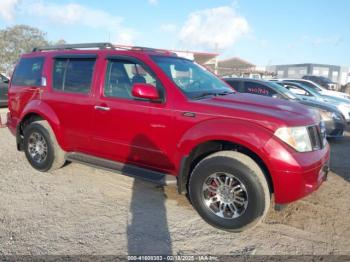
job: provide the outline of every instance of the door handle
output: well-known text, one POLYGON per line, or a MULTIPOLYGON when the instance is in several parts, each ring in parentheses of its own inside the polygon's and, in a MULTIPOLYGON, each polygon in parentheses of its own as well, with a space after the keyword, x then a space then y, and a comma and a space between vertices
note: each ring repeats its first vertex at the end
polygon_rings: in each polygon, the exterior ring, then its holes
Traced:
POLYGON ((95 106, 95 108, 94 106, 95 110, 108 111, 111 109, 109 107, 99 106, 95 106))

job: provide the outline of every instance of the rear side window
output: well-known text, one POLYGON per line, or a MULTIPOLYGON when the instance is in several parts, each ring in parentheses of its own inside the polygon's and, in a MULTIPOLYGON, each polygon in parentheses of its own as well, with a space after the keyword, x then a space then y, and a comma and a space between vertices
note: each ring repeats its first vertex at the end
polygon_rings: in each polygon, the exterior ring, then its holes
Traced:
POLYGON ((75 59, 66 58, 62 59, 55 59, 53 71, 53 88, 61 91, 75 93, 89 93, 91 89, 91 85, 92 81, 94 67, 95 63, 95 59, 87 59, 83 58, 75 59))
POLYGON ((227 83, 235 90, 239 92, 243 92, 241 85, 241 82, 236 80, 227 80, 227 83))
POLYGON ((244 83, 244 92, 254 94, 268 96, 272 96, 277 93, 276 92, 270 88, 266 86, 259 83, 247 81, 247 82, 244 83))
POLYGON ((41 84, 41 80, 44 61, 44 57, 35 57, 33 58, 22 58, 16 68, 12 78, 12 85, 17 86, 40 86, 41 84))

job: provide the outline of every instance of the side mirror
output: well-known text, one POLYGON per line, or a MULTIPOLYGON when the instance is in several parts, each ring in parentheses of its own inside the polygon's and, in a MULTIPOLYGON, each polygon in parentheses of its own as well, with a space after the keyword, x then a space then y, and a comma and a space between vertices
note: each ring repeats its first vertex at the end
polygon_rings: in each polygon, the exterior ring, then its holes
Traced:
POLYGON ((9 83, 9 79, 4 79, 3 82, 4 83, 8 84, 9 83))
POLYGON ((153 85, 142 83, 135 83, 132 88, 132 95, 136 98, 145 99, 153 101, 160 101, 160 96, 158 90, 153 85))

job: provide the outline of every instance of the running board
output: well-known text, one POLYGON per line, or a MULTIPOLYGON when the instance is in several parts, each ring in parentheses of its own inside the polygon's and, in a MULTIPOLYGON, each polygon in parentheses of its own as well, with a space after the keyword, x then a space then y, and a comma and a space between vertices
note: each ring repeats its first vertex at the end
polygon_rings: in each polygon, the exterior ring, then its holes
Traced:
POLYGON ((133 165, 125 164, 93 156, 81 153, 73 152, 66 154, 66 160, 83 164, 94 167, 99 168, 110 171, 117 171, 124 175, 135 178, 140 179, 161 185, 173 185, 177 183, 177 180, 175 176, 162 173, 139 167, 133 165))

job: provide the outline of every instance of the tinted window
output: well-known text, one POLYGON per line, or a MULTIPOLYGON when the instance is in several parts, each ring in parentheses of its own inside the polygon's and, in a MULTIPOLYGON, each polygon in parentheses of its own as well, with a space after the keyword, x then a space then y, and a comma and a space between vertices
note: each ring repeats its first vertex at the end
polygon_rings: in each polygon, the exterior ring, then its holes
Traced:
POLYGON ((53 88, 57 90, 61 90, 66 92, 81 93, 88 93, 90 92, 93 73, 95 63, 95 59, 82 59, 56 59, 54 64, 53 81, 53 88))
POLYGON ((284 84, 282 85, 294 94, 305 96, 313 96, 310 93, 305 90, 293 85, 288 84, 284 84))
POLYGON ((104 95, 107 97, 133 98, 132 93, 132 88, 133 84, 138 83, 145 83, 150 84, 158 88, 161 93, 163 91, 158 80, 142 65, 134 62, 121 60, 115 60, 108 63, 108 64, 105 82, 104 91, 104 95))
POLYGON ((12 85, 19 86, 40 86, 41 84, 42 70, 43 68, 44 58, 40 57, 37 57, 33 58, 22 58, 19 63, 16 67, 14 74, 13 73, 12 85))
POLYGON ((294 80, 290 82, 294 82, 302 84, 317 91, 321 91, 323 90, 319 88, 313 84, 309 82, 303 81, 294 80))
POLYGON ((239 92, 243 92, 243 91, 241 87, 240 81, 236 80, 224 80, 233 88, 235 88, 233 89, 239 92))
POLYGON ((244 92, 254 94, 268 96, 272 96, 277 93, 276 92, 267 86, 264 85, 259 83, 247 81, 247 82, 244 83, 244 92))

